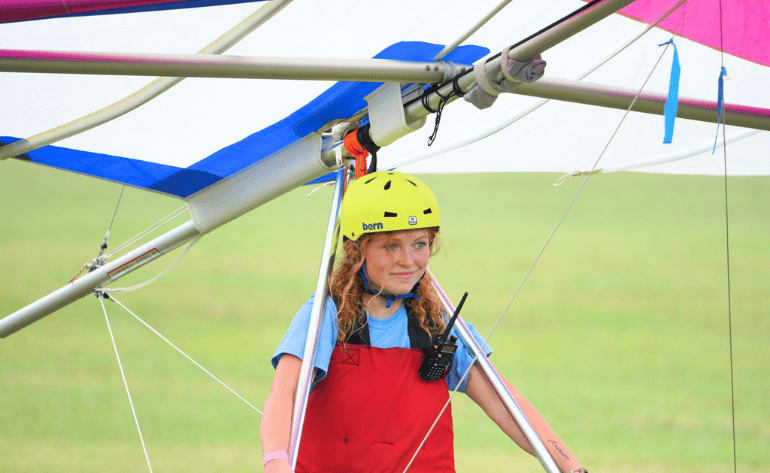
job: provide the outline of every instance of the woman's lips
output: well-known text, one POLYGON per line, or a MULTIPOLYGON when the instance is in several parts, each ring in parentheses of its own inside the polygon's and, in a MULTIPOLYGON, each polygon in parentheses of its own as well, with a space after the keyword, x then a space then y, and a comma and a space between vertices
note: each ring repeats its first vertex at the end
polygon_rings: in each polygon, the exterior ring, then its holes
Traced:
POLYGON ((415 272, 400 272, 396 273, 391 273, 398 278, 404 279, 408 279, 412 277, 414 273, 415 272))

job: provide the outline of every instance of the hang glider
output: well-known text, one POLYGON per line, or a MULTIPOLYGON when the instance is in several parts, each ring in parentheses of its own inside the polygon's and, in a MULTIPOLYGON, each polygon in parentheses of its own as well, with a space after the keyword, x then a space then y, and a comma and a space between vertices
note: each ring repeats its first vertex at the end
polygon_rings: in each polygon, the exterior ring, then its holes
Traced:
MULTIPOLYGON (((240 48, 249 56, 182 56, 164 33, 140 46, 129 40, 114 50, 138 47, 143 53, 105 54, 75 49, 61 53, 70 34, 34 35, 52 25, 11 24, 0 34, 3 44, 19 48, 0 50, 0 65, 10 98, 9 109, 31 111, 29 93, 49 112, 46 126, 129 92, 138 82, 115 77, 67 78, 56 76, 58 90, 44 90, 52 75, 29 81, 28 72, 213 77, 225 78, 250 77, 350 79, 350 71, 313 73, 314 61, 293 60, 293 72, 275 72, 286 64, 254 64, 254 55, 269 50, 269 56, 366 57, 380 48, 365 72, 367 81, 339 82, 318 94, 322 86, 261 80, 238 82, 218 79, 215 100, 203 79, 190 80, 125 118, 82 135, 69 135, 60 145, 30 146, 20 154, 7 150, 25 147, 24 137, 41 131, 40 110, 30 113, 34 120, 19 120, 17 115, 0 122, 3 158, 13 157, 177 197, 189 201, 193 220, 109 262, 95 261, 85 276, 0 321, 0 335, 5 336, 293 188, 336 171, 338 190, 351 151, 340 144, 350 131, 366 126, 371 140, 382 148, 379 166, 392 168, 406 162, 410 172, 534 171, 595 172, 595 147, 620 114, 604 108, 647 112, 629 117, 628 132, 612 144, 618 149, 601 164, 610 168, 646 167, 654 171, 708 174, 722 171, 704 144, 714 142, 721 102, 716 89, 723 57, 715 48, 713 24, 698 22, 701 13, 713 19, 714 1, 690 12, 685 2, 637 2, 621 10, 624 15, 644 21, 645 25, 614 14, 583 35, 582 31, 631 1, 594 1, 542 31, 530 31, 541 13, 536 9, 479 34, 477 43, 499 49, 512 42, 510 31, 532 33, 499 55, 487 56, 490 50, 481 46, 458 46, 438 61, 434 60, 454 38, 441 37, 458 28, 465 18, 437 9, 420 11, 438 18, 430 24, 400 16, 393 29, 375 40, 364 34, 354 40, 336 40, 340 30, 328 32, 329 24, 361 25, 360 12, 311 5, 285 18, 285 27, 271 30, 240 48), (640 71, 655 70, 665 51, 656 46, 671 35, 654 29, 655 41, 638 41, 651 24, 684 3, 659 26, 674 35, 684 64, 676 138, 678 152, 660 144, 668 74, 659 71, 641 94, 640 71), (509 71, 501 59, 528 64, 542 52, 549 65, 544 78, 511 87, 487 113, 457 99, 487 81, 503 81, 491 71, 509 71), (468 143, 452 143, 438 156, 416 162, 414 151, 423 147, 425 137, 412 132, 424 125, 426 117, 438 111, 433 136, 493 135, 490 131, 517 122, 511 132, 468 143), (530 97, 599 106, 603 109, 567 106, 555 113, 530 113, 551 106, 530 97), (385 64, 408 71, 418 62, 426 78, 384 74, 385 64), (94 79, 111 81, 103 89, 95 88, 89 104, 85 98, 89 90, 75 83, 95 84, 94 79), (56 101, 61 90, 78 90, 75 102, 56 101), (625 37, 632 30, 628 41, 607 45, 607 38, 625 37), (302 39, 286 38, 286 31, 303 31, 302 39), (297 110, 281 120, 276 110, 297 110), (266 68, 267 72, 244 74, 247 68, 266 68), (404 41, 405 34, 419 35, 420 41, 404 41), (309 21, 315 15, 327 21, 309 21), (581 81, 589 75, 596 83, 581 81)), ((734 1, 725 11, 727 32, 744 31, 741 42, 726 44, 728 78, 736 77, 726 98, 724 124, 752 128, 752 132, 727 136, 746 148, 728 171, 733 174, 770 174, 767 152, 768 135, 753 130, 770 130, 770 104, 758 85, 769 80, 767 53, 756 45, 767 37, 767 30, 738 13, 758 2, 734 1)), ((101 44, 116 24, 105 22, 86 35, 90 43, 101 44)), ((409 5, 401 9, 381 5, 367 17, 411 11, 426 7, 409 5)), ((42 9, 32 14, 48 18, 59 14, 42 9)), ((47 20, 66 30, 68 19, 47 20)), ((538 454, 546 470, 553 471, 546 455, 538 454)), ((83 5, 78 14, 95 13, 94 7, 83 5)), ((169 7, 198 2, 156 2, 169 7)), ((32 19, 7 15, 3 21, 32 19)), ((565 2, 560 8, 574 8, 577 2, 565 2)), ((210 15, 202 15, 199 24, 209 23, 210 15)), ((318 284, 326 279, 323 265, 318 284)))
MULTIPOLYGON (((17 157, 32 162, 102 178, 128 185, 182 198, 186 198, 245 169, 272 154, 295 143, 310 134, 322 129, 327 124, 337 120, 344 120, 367 108, 364 98, 379 86, 382 82, 339 82, 284 119, 216 152, 197 162, 184 168, 123 157, 76 150, 55 146, 49 146, 28 152, 17 157)), ((402 61, 429 61, 443 49, 443 45, 418 42, 401 42, 390 46, 373 57, 377 59, 392 59, 402 61)), ((446 56, 445 60, 469 66, 489 52, 486 48, 475 46, 460 46, 446 56)), ((20 139, 15 137, 0 137, 0 144, 10 144, 20 139)))

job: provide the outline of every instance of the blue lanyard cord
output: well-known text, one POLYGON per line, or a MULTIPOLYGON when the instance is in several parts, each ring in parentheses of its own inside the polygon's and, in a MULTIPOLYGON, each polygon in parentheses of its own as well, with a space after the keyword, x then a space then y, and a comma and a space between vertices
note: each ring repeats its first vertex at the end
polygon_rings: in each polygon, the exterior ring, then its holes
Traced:
MULTIPOLYGON (((718 79, 718 89, 717 112, 717 124, 716 133, 712 150, 712 156, 715 152, 719 135, 719 130, 722 118, 723 105, 724 97, 724 77, 727 76, 727 72, 724 66, 721 66, 720 73, 718 79)), ((726 143, 723 145, 726 146, 726 143)))
POLYGON ((419 296, 416 292, 416 288, 419 284, 419 281, 411 291, 404 294, 396 295, 385 294, 371 288, 366 273, 366 264, 364 261, 358 273, 363 283, 365 292, 374 295, 378 295, 386 299, 385 307, 390 308, 394 300, 412 298, 415 300, 419 300, 419 296))
POLYGON ((665 133, 663 143, 668 144, 672 142, 674 130, 674 122, 677 114, 678 104, 678 99, 680 76, 681 69, 679 59, 678 51, 672 36, 672 38, 668 41, 659 45, 660 46, 669 45, 673 46, 674 50, 670 77, 668 93, 664 108, 665 126, 665 133))

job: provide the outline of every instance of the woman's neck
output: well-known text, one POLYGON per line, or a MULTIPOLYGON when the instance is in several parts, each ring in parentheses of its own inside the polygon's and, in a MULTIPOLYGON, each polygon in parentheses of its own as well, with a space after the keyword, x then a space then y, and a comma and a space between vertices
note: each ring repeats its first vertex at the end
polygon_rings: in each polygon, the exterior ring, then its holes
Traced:
POLYGON ((366 311, 375 318, 384 319, 391 317, 401 306, 403 302, 397 299, 392 302, 390 307, 386 307, 386 299, 377 295, 367 294, 363 294, 363 305, 366 311))

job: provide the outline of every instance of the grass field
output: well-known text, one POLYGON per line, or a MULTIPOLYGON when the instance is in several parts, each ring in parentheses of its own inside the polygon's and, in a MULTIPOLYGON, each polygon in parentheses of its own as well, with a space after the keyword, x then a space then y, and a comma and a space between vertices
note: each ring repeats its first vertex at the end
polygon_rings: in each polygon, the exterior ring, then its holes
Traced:
MULTIPOLYGON (((591 472, 732 472, 732 456, 723 187, 722 178, 626 174, 593 177, 491 340, 495 365, 536 405, 591 472)), ((325 187, 307 198, 308 189, 297 190, 204 237, 176 269, 146 289, 118 297, 130 308, 261 408, 273 376, 268 360, 294 312, 313 290, 331 191, 325 187)), ((134 472, 147 471, 101 311, 95 298, 87 297, 0 342, 0 472, 134 472)), ((431 266, 454 299, 467 289, 470 293, 463 316, 487 334, 572 196, 578 180, 553 189, 553 174, 425 176, 442 204, 442 247, 431 266)), ((114 305, 107 306, 155 472, 261 472, 258 416, 114 305)), ((0 172, 0 317, 65 284, 83 263, 95 256, 120 188, 115 185, 9 160, 0 172)), ((770 178, 730 178, 729 183, 735 390, 738 472, 770 472, 770 182, 770 178)), ((536 460, 516 448, 464 395, 454 401, 457 471, 478 473, 542 471, 536 460)), ((112 234, 113 247, 180 205, 175 200, 127 188, 112 234)), ((174 260, 172 254, 117 283, 122 286, 148 279, 174 260)))

